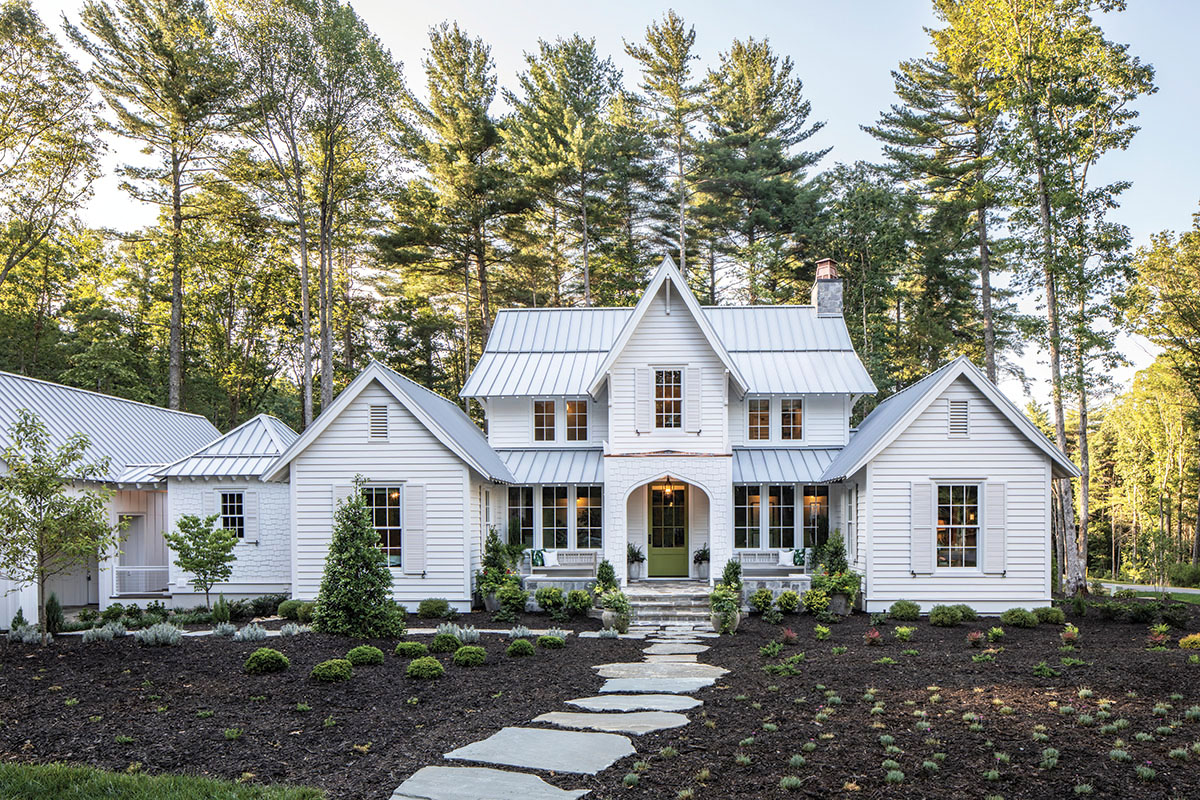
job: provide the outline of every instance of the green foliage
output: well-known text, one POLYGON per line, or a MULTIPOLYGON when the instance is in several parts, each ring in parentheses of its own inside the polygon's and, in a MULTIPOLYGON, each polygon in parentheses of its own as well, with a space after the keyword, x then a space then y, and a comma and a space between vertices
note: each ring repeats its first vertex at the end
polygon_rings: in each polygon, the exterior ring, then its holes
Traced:
POLYGON ((434 636, 433 640, 429 646, 430 651, 436 653, 442 653, 453 652, 462 646, 462 642, 455 636, 449 633, 442 633, 434 636))
POLYGON ((1020 628, 1032 628, 1037 626, 1038 622, 1038 618, 1034 613, 1022 608, 1012 608, 1002 613, 999 620, 1005 625, 1020 628))
POLYGON ((564 638, 560 636, 548 635, 541 635, 536 641, 536 646, 545 649, 561 649, 565 647, 566 643, 564 638))
POLYGON ((270 648, 263 647, 257 649, 246 659, 243 669, 248 674, 261 674, 285 671, 290 665, 289 659, 280 651, 270 648))
POLYGON ((511 657, 526 657, 534 655, 535 651, 533 644, 526 639, 519 639, 514 640, 506 650, 506 654, 511 657))
POLYGON ((711 613, 721 618, 720 633, 725 634, 732 634, 736 628, 736 622, 740 613, 740 589, 726 583, 718 583, 709 596, 711 613))
POLYGON ((959 611, 961 621, 966 622, 973 622, 978 620, 978 614, 971 606, 964 604, 958 604, 949 606, 959 611))
POLYGON ((568 592, 566 597, 565 606, 568 613, 571 617, 586 615, 591 608, 593 603, 592 599, 586 591, 576 589, 568 592))
POLYGON ((827 610, 830 604, 830 599, 827 593, 818 589, 811 589, 804 592, 802 599, 802 604, 807 611, 812 614, 818 614, 827 610))
POLYGON ((942 627, 953 627, 958 625, 962 620, 961 612, 956 606, 936 605, 931 608, 929 615, 929 621, 931 625, 942 627))
POLYGON ((45 622, 45 628, 48 633, 56 635, 62 631, 65 623, 64 615, 62 607, 58 600, 56 594, 52 592, 46 602, 44 610, 45 622))
POLYGON ((214 623, 228 623, 231 619, 231 609, 229 604, 225 599, 223 595, 220 595, 217 602, 213 605, 211 613, 211 618, 214 623))
POLYGON ((512 581, 504 583, 497 592, 496 597, 500 604, 501 611, 510 619, 515 619, 517 615, 524 613, 529 596, 529 592, 521 588, 519 581, 512 581))
POLYGON ((444 675, 444 668, 439 661, 431 656, 426 656, 413 659, 409 664, 406 670, 407 677, 415 679, 435 679, 444 675))
POLYGON ((562 612, 565 608, 566 601, 562 589, 556 586, 544 586, 535 591, 535 602, 542 610, 553 615, 562 612))
POLYGON ((794 590, 784 590, 776 600, 776 604, 779 610, 786 614, 791 614, 796 612, 800 605, 800 597, 794 590))
POLYGON ((415 658, 423 656, 428 653, 428 649, 426 645, 418 642, 399 642, 396 646, 395 651, 395 655, 408 658, 415 658))
POLYGON ((1056 670, 1050 667, 1045 661, 1040 661, 1033 669, 1033 674, 1038 677, 1047 678, 1057 677, 1061 674, 1056 670))
POLYGON ((351 497, 339 503, 335 513, 335 525, 312 621, 314 629, 320 632, 367 638, 389 638, 398 635, 403 628, 403 621, 398 608, 392 598, 392 577, 379 546, 379 539, 361 495, 356 490, 351 497))
POLYGON ((417 616, 422 619, 443 619, 450 615, 450 608, 448 600, 441 598, 427 598, 420 601, 418 605, 417 616))
POLYGON ((1066 621, 1065 613, 1060 608, 1052 607, 1039 607, 1034 609, 1034 613, 1039 623, 1064 625, 1066 621))
POLYGON ((352 663, 344 659, 331 659, 319 663, 313 667, 310 676, 315 680, 322 682, 337 682, 350 679, 353 674, 352 663))
POLYGON ((760 614, 771 608, 774 602, 774 597, 773 593, 770 589, 763 587, 751 594, 748 603, 753 610, 760 614))
POLYGON ((740 593, 743 586, 741 563, 734 559, 729 559, 724 567, 720 583, 724 585, 732 587, 740 593))
POLYGON ((299 611, 304 602, 296 599, 289 599, 280 603, 277 609, 277 615, 289 620, 298 621, 299 611))
POLYGON ((368 645, 360 645, 347 652, 345 659, 350 662, 352 666, 378 665, 384 663, 384 655, 383 651, 376 647, 368 645))
POLYGON ((603 590, 615 589, 617 585, 615 571, 612 565, 607 559, 603 559, 598 566, 597 571, 597 584, 603 590))
MULTIPOLYGON (((190 582, 194 588, 205 593, 207 607, 211 588, 218 583, 227 581, 233 572, 234 550, 238 540, 235 532, 213 527, 220 516, 214 514, 203 519, 194 515, 182 515, 177 522, 177 531, 164 533, 164 538, 176 557, 174 563, 183 571, 192 574, 190 582)), ((215 621, 230 621, 226 618, 215 621)))
POLYGON ((473 667, 481 665, 486 662, 486 652, 484 648, 477 646, 465 645, 454 652, 453 661, 455 665, 463 667, 473 667))
POLYGON ((234 641, 245 642, 251 642, 264 641, 267 637, 266 629, 256 623, 252 623, 243 627, 236 632, 234 636, 234 641))
POLYGON ((889 617, 893 620, 906 622, 919 620, 921 612, 920 607, 917 603, 906 600, 899 600, 892 604, 888 613, 889 617))
POLYGON ((37 797, 74 798, 89 800, 93 798, 120 798, 124 800, 198 800, 202 798, 220 798, 224 800, 322 800, 323 792, 313 788, 274 786, 223 781, 181 774, 161 775, 127 772, 108 772, 91 767, 56 764, 38 765, 7 763, 0 764, 0 783, 9 797, 32 798, 37 797))

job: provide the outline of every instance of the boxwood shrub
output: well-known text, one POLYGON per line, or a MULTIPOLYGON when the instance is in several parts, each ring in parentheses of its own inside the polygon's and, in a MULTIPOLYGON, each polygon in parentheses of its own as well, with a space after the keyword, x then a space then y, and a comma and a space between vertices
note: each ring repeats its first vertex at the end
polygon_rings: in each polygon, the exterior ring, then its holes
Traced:
POLYGON ((978 614, 971 606, 964 604, 956 604, 951 607, 959 610, 962 622, 973 622, 978 620, 978 614))
POLYGON ((299 611, 301 606, 304 605, 303 601, 296 599, 289 599, 280 603, 276 610, 278 616, 294 621, 298 620, 299 611))
POLYGON ((424 619, 439 619, 449 616, 450 610, 449 604, 447 600, 443 598, 427 598, 419 602, 417 616, 424 619))
POLYGON ((406 641, 398 643, 395 649, 395 655, 410 658, 417 658, 428 654, 428 648, 423 643, 406 641))
POLYGON ((535 651, 533 645, 529 640, 520 638, 513 641, 507 649, 506 654, 511 657, 526 657, 534 655, 535 651))
POLYGON ((536 642, 537 646, 544 649, 561 649, 565 647, 565 639, 559 636, 547 635, 541 635, 536 642))
POLYGON ((463 644, 457 637, 450 633, 441 633, 434 636, 429 648, 430 651, 436 653, 456 652, 463 644))
POLYGON ((1051 624, 1065 624, 1066 620, 1064 611, 1060 608, 1052 607, 1040 607, 1034 609, 1034 613, 1040 623, 1051 624))
POLYGON ((931 608, 929 615, 929 621, 931 625, 942 627, 953 627, 959 624, 963 618, 961 612, 956 606, 940 605, 936 605, 931 608))
POLYGON ((368 645, 361 645, 351 649, 344 658, 354 666, 375 665, 384 663, 384 654, 381 649, 368 645))
POLYGON ((897 600, 889 609, 888 613, 890 618, 897 621, 915 621, 919 619, 920 615, 920 607, 916 602, 905 600, 897 600))
POLYGON ((798 593, 793 590, 784 590, 776 600, 776 605, 780 612, 788 614, 796 613, 800 604, 800 597, 798 593))
POLYGON ((272 648, 263 647, 255 650, 246 660, 244 664, 244 671, 248 674, 261 674, 281 672, 289 668, 291 661, 281 652, 272 648))
POLYGON ((1034 613, 1022 608, 1012 608, 1002 613, 1000 617, 1001 622, 1005 625, 1021 628, 1033 628, 1037 626, 1038 622, 1038 618, 1034 613))
POLYGON ((318 664, 311 670, 311 677, 316 680, 324 682, 335 682, 349 679, 353 673, 352 664, 346 659, 331 659, 318 664))
POLYGON ((749 598, 748 603, 753 610, 760 614, 764 613, 774 605, 774 596, 772 591, 766 587, 762 587, 753 592, 749 598))
POLYGON ((469 645, 465 645, 454 652, 453 661, 457 666, 466 667, 472 667, 482 665, 486 660, 486 650, 482 647, 469 645))
POLYGON ((314 613, 316 606, 315 602, 304 602, 299 607, 297 611, 297 621, 302 624, 312 624, 314 613))
POLYGON ((568 592, 566 598, 566 609, 568 614, 573 617, 586 615, 591 608, 593 603, 593 598, 587 591, 576 589, 568 592))
POLYGON ((440 677, 444 674, 444 668, 439 661, 431 656, 425 656, 414 659, 407 667, 406 674, 409 678, 420 679, 432 679, 440 677))

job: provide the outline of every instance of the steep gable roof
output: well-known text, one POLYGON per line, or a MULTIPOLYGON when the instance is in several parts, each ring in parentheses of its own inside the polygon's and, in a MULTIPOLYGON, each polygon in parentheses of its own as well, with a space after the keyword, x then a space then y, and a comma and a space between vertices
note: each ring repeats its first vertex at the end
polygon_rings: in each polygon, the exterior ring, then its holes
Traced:
POLYGON ((258 476, 272 464, 297 438, 298 434, 280 420, 267 414, 260 414, 245 422, 225 435, 183 458, 157 470, 155 474, 160 477, 231 477, 258 476))
POLYGON ((847 445, 823 473, 821 481, 842 480, 857 472, 892 442, 959 377, 967 379, 1022 433, 1051 459, 1058 477, 1074 477, 1080 474, 1079 469, 965 356, 961 356, 886 399, 866 417, 847 445))
POLYGON ((480 474, 493 481, 505 483, 515 482, 505 464, 488 443, 482 431, 457 405, 396 372, 374 359, 316 420, 273 462, 262 473, 262 480, 278 480, 291 461, 322 433, 371 382, 377 382, 428 429, 439 441, 480 474))
POLYGON ((613 344, 595 372, 588 387, 589 394, 596 396, 608 373, 627 345, 660 290, 666 285, 668 292, 673 285, 683 306, 687 309, 698 326, 709 345, 725 367, 741 395, 749 390, 749 385, 710 323, 673 261, 668 254, 663 260, 644 293, 613 344))
POLYGON ((89 459, 107 458, 110 466, 102 479, 113 482, 132 483, 152 481, 140 468, 172 462, 203 446, 219 436, 220 432, 209 420, 200 415, 168 409, 6 372, 0 372, 0 450, 10 445, 8 431, 22 408, 37 414, 46 426, 53 447, 59 446, 76 433, 86 434, 90 440, 89 459), (138 472, 139 481, 129 481, 124 476, 138 472))

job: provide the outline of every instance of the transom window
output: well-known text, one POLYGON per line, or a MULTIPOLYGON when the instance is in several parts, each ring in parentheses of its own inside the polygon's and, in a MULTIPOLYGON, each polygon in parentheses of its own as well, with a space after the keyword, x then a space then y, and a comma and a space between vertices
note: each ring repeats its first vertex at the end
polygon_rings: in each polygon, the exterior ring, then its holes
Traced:
POLYGON ((402 567, 402 488, 398 486, 389 487, 366 487, 362 489, 362 496, 372 518, 372 524, 379 536, 380 546, 389 567, 402 567))
POLYGON ((795 547, 795 487, 791 485, 773 485, 768 487, 768 500, 769 518, 768 522, 769 538, 769 547, 779 549, 791 549, 795 547))
POLYGON ((576 546, 580 549, 599 549, 602 545, 602 486, 576 486, 576 546))
POLYGON ((555 401, 551 400, 534 400, 534 441, 554 441, 556 424, 555 401))
POLYGON ((937 566, 942 567, 976 567, 978 562, 979 508, 978 504, 979 486, 970 484, 938 485, 937 532, 937 566))
POLYGON ((761 496, 760 487, 756 485, 736 485, 734 489, 734 513, 735 549, 755 549, 759 547, 760 539, 760 518, 761 496))
POLYGON ((682 370, 678 369, 655 370, 655 427, 663 429, 682 428, 682 370))
POLYGON ((244 538, 245 532, 244 497, 243 492, 221 492, 220 501, 220 517, 221 527, 236 534, 239 539, 244 538))
POLYGON ((566 400, 566 440, 571 441, 586 441, 588 437, 588 403, 586 399, 580 400, 566 400))
POLYGON ((564 549, 568 547, 569 508, 568 503, 568 486, 545 486, 542 490, 542 547, 548 549, 564 549))
POLYGON ((534 543, 534 511, 533 488, 526 486, 520 487, 510 487, 508 493, 508 543, 514 545, 520 545, 525 548, 532 548, 534 543))
POLYGON ((770 438, 770 399, 750 399, 747 404, 748 412, 748 440, 766 440, 770 438))
POLYGON ((803 440, 802 411, 803 403, 801 399, 795 398, 786 398, 781 401, 781 439, 786 440, 803 440))

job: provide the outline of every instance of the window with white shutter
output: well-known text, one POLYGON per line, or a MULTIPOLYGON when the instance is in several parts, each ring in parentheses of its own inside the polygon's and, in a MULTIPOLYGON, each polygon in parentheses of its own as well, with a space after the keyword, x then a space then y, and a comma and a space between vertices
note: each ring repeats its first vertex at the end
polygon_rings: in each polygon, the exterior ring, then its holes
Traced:
POLYGON ((948 435, 952 437, 964 438, 969 436, 969 417, 970 405, 969 400, 948 400, 948 435))
POLYGON ((369 438, 373 440, 388 440, 388 407, 385 405, 371 405, 369 411, 369 438))

